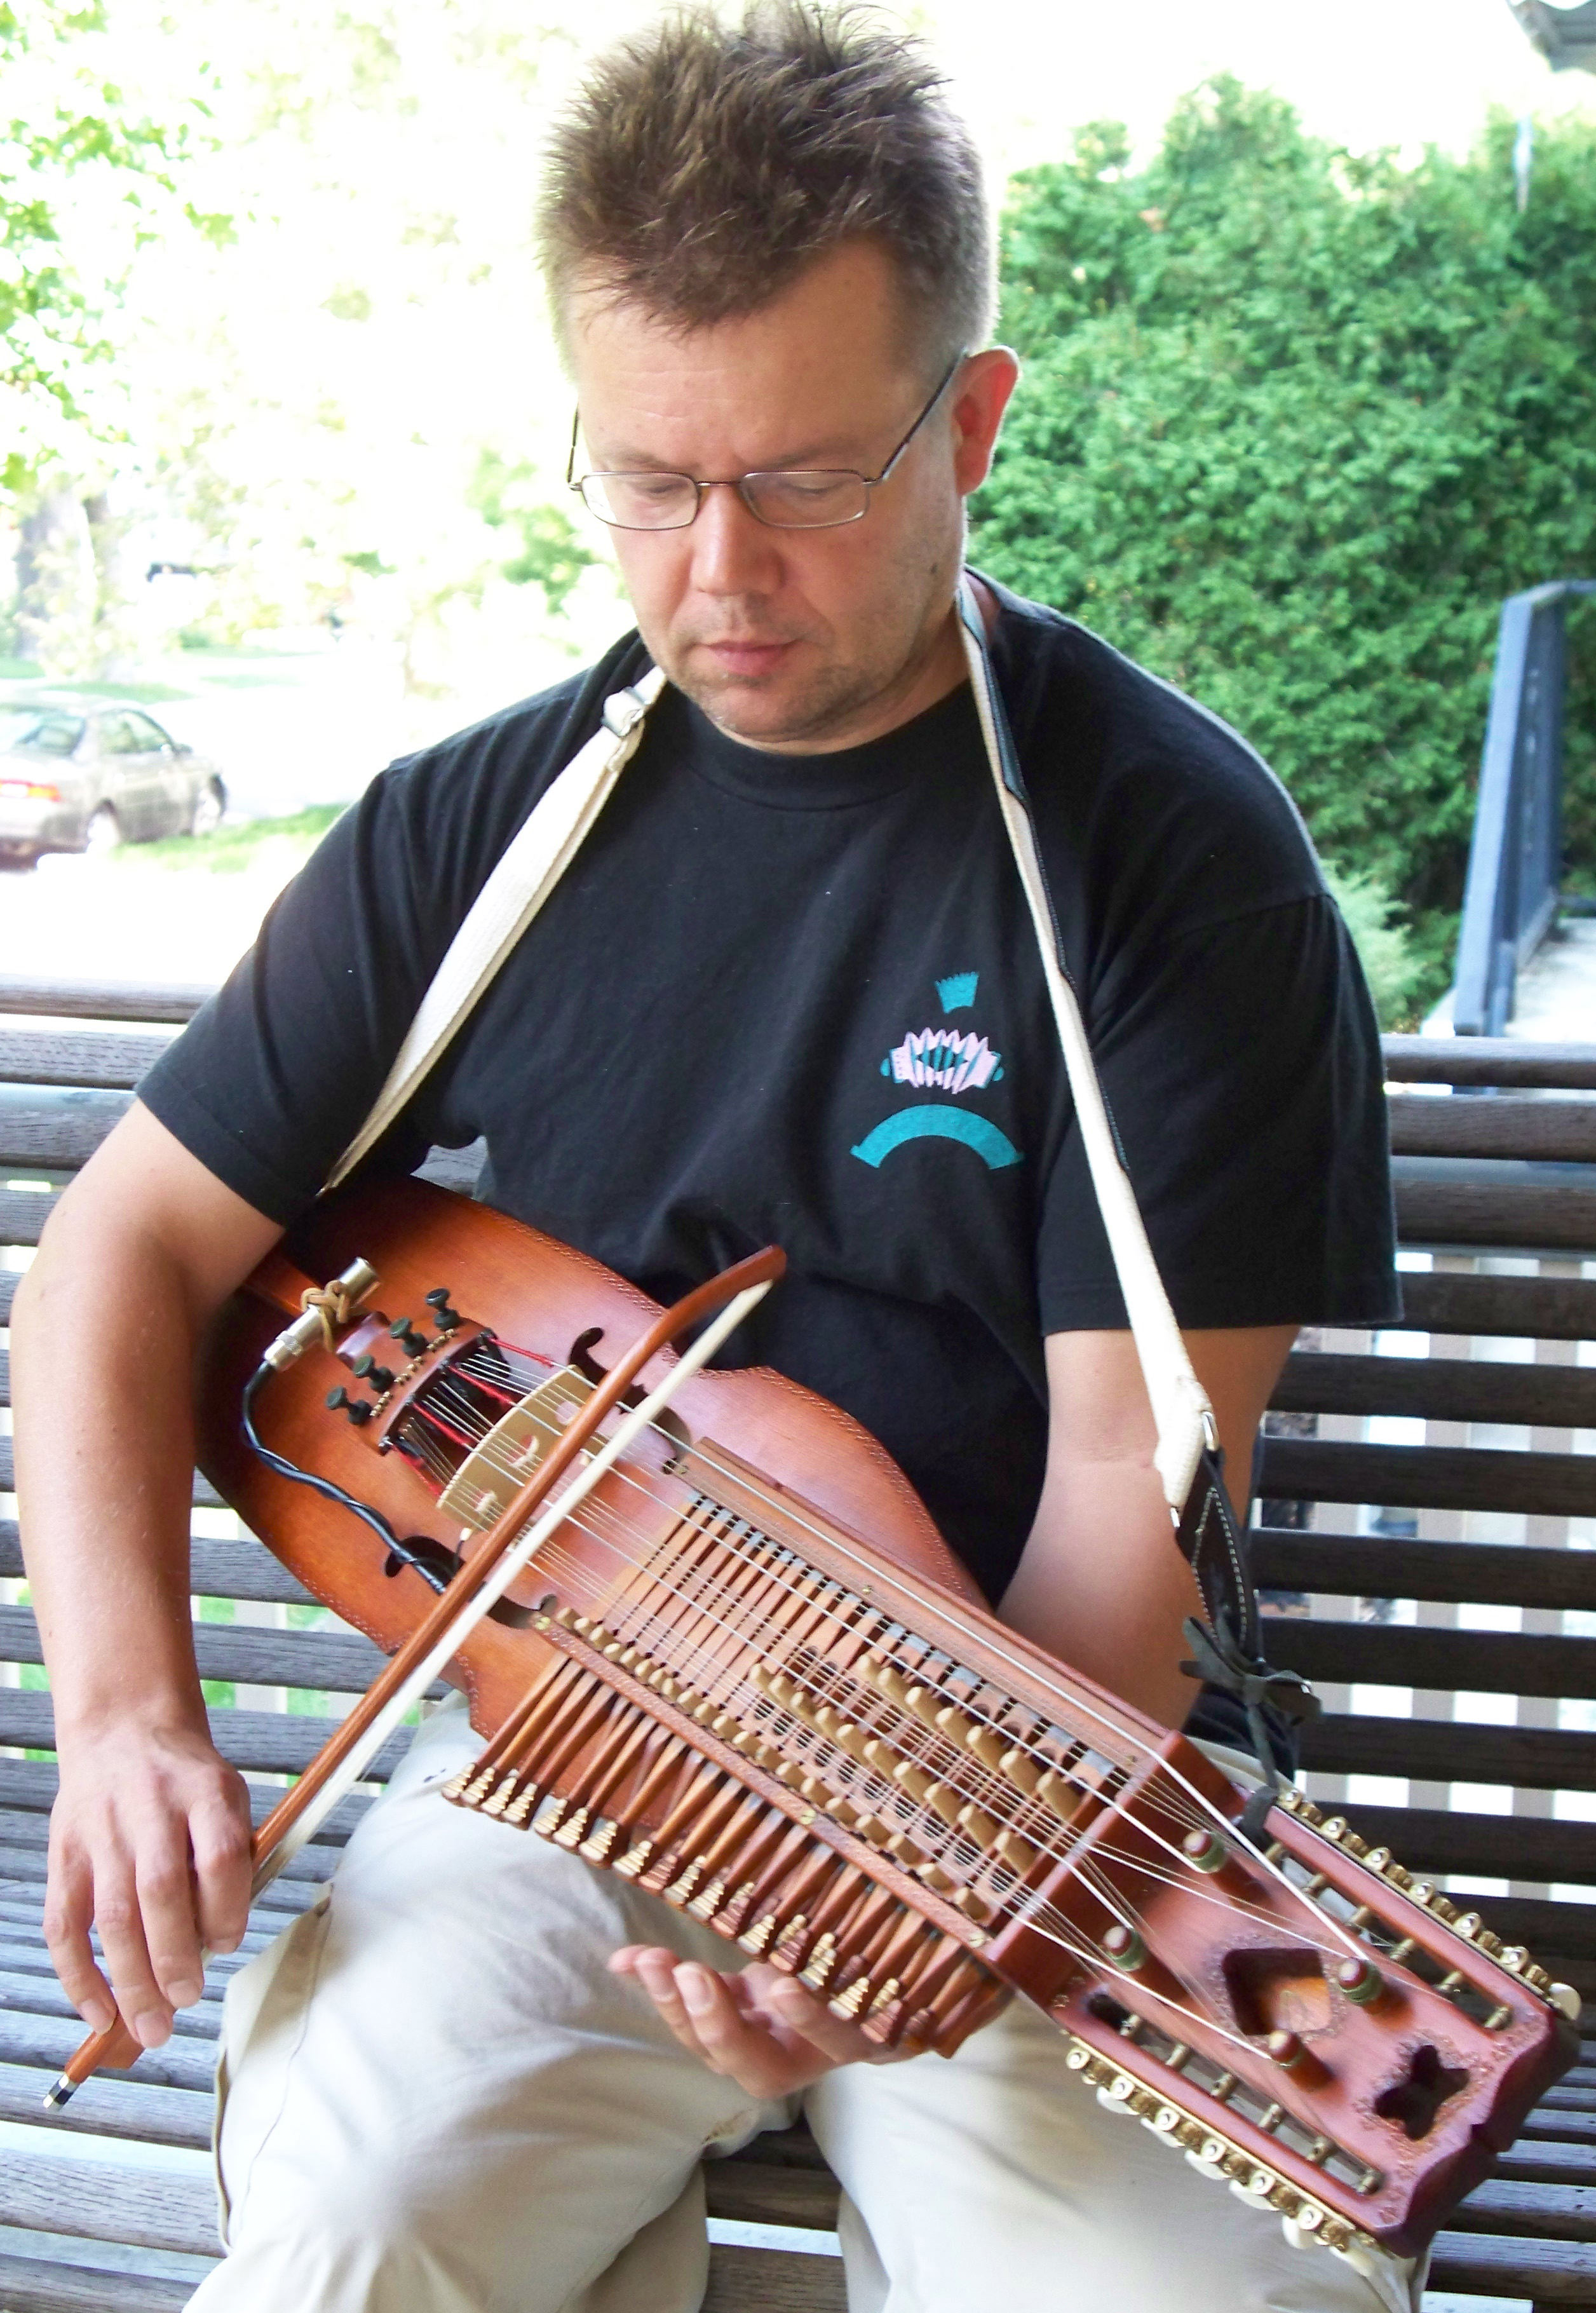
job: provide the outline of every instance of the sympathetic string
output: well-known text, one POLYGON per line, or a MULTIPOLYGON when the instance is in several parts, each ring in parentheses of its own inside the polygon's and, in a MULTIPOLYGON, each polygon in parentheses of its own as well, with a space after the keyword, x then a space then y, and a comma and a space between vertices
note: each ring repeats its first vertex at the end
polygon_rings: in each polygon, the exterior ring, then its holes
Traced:
MULTIPOLYGON (((727 1588, 727 1570, 715 1560, 729 1557, 750 1601, 763 1589, 785 1595, 797 1614, 814 1623, 829 1623, 863 1648, 860 1623, 837 1614, 825 1601, 826 1584, 811 1595, 768 1558, 760 1564, 758 1551, 782 1548, 741 1519, 724 1519, 689 1567, 688 1582, 669 1579, 627 1552, 636 1535, 613 1508, 594 1500, 572 1521, 587 1537, 612 1552, 633 1575, 623 1601, 610 1609, 618 1631, 626 1621, 627 1635, 656 1658, 698 1682, 730 1667, 720 1658, 722 1640, 742 1650, 755 1633, 715 1607, 735 1605, 738 1587, 727 1588), (679 1610, 669 1620, 629 1593, 642 1580, 679 1610), (717 1640, 707 1643, 701 1632, 683 1644, 672 1627, 680 1617, 715 1627, 717 1640), (626 1619, 634 1610, 640 1614, 636 1625, 626 1619)), ((1023 1793, 1016 1808, 1013 1783, 883 1698, 871 1695, 857 1722, 890 1746, 898 1758, 929 1768, 941 1784, 996 1820, 1004 1831, 1018 1832, 1051 1860, 1065 1860, 1075 1837, 1058 1817, 1023 1793)), ((1133 1814, 1123 1818, 1165 1851, 1175 1869, 1158 1869, 1136 1853, 1100 1839, 1098 1853, 1157 1883, 1179 1884, 1206 1902, 1225 1908, 1225 1900, 1198 1882, 1187 1859, 1151 1824, 1133 1814)), ((832 1772, 874 1813, 900 1811, 904 1794, 894 1782, 830 1746, 832 1772)), ((792 1713, 770 1708, 768 1698, 742 1682, 724 1702, 741 1701, 750 1712, 764 1707, 763 1727, 772 1738, 785 1740, 804 1756, 825 1746, 811 1726, 792 1713)), ((1022 1728, 1001 1728, 968 1696, 963 1706, 1005 1743, 1057 1772, 1059 1763, 1022 1728)), ((967 1871, 993 1863, 980 1843, 955 1831, 933 1845, 940 1859, 967 1871)), ((653 1506, 680 1514, 680 1506, 640 1477, 636 1464, 622 1464, 616 1474, 653 1506)), ((1188 1799, 1177 1799, 1192 1828, 1224 1819, 1201 1792, 1188 1785, 1188 1799)), ((845 1665, 822 1658, 819 1683, 794 1679, 817 1703, 848 1673, 845 1665)), ((487 1429, 463 1392, 450 1392, 450 1410, 460 1428, 487 1429)), ((1021 1875, 998 1869, 989 1884, 1000 1906, 1022 1889, 1021 1875)), ((1039 1932, 1044 1920, 1057 1939, 1074 1950, 1074 1932, 1050 1905, 1034 1920, 1039 1932)), ((1335 1922, 1302 1899, 1318 1936, 1328 1930, 1351 1949, 1356 1945, 1335 1922)), ((1088 1715, 1151 1755, 1144 1737, 1087 1706, 1088 1715)), ((453 1473, 450 1457, 426 1441, 434 1473, 442 1482, 453 1473)), ((552 1570, 557 1557, 575 1572, 575 1562, 551 1543, 539 1561, 552 1570)), ((1114 1917, 1142 1922, 1141 1912, 1120 1902, 1108 1907, 1114 1917)), ((514 1476, 510 1459, 479 1448, 483 1461, 514 1476)), ((789 1502, 771 1505, 785 1524, 804 1524, 789 1502)), ((715 1475, 714 1456, 695 1447, 688 1456, 715 1475)), ((1102 1970, 1106 1956, 1086 1944, 1079 1953, 1102 1970)), ((680 1455, 680 1441, 659 1433, 671 1456, 680 1455)), ((1094 1866, 1092 1880, 1100 1889, 1109 1885, 1094 1866)), ((761 1491, 739 1473, 744 1486, 759 1499, 761 1491)), ((1293 1896, 1300 1894, 1283 1875, 1277 1875, 1293 1896)), ((1255 1909, 1232 1901, 1229 1909, 1255 1909)))

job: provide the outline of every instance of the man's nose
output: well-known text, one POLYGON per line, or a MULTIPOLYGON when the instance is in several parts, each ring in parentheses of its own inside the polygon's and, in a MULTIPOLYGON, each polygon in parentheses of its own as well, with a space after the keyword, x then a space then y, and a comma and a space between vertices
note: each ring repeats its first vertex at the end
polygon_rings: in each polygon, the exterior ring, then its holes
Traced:
POLYGON ((780 553, 778 534, 752 515, 734 485, 718 484, 706 488, 691 532, 694 581, 700 591, 715 596, 773 592, 780 584, 780 553))

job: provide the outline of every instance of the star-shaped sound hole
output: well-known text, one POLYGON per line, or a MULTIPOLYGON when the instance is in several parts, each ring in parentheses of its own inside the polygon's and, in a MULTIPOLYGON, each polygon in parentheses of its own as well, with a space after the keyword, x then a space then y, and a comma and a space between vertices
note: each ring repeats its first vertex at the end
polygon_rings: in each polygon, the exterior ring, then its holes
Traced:
POLYGON ((1409 2141, 1419 2142, 1432 2131, 1442 2105, 1469 2084, 1469 2075, 1466 2071, 1445 2066, 1434 2046, 1425 2043, 1411 2054, 1406 2076, 1394 2082, 1376 2098, 1373 2108, 1378 2115, 1399 2125, 1409 2141))

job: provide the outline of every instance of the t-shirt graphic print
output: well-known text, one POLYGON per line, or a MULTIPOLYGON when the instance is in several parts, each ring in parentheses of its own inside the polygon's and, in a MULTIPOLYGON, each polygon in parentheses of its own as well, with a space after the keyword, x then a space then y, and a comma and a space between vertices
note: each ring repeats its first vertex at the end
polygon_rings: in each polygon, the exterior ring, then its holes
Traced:
MULTIPOLYGON (((942 1025, 907 1034, 881 1061, 881 1073, 899 1085, 935 1088, 954 1097, 1003 1081, 1003 1059, 976 1030, 942 1025)), ((877 1168, 894 1151, 911 1139, 943 1137, 969 1148, 993 1171, 1022 1161, 1021 1151, 997 1125, 974 1107, 921 1102, 890 1113, 850 1153, 877 1168)), ((936 981, 936 994, 944 1016, 974 1007, 980 974, 966 971, 936 981)))

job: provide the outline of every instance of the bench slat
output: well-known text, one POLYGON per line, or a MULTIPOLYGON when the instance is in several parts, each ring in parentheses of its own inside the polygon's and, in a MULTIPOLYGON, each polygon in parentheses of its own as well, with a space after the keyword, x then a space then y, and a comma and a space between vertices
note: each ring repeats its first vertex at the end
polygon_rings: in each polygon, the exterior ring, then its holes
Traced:
POLYGON ((168 2250, 214 2256, 218 2253, 216 2196, 209 2178, 87 2161, 35 2156, 0 2163, 0 2224, 168 2250))
POLYGON ((1272 1410, 1329 1413, 1372 1414, 1574 1429, 1596 1427, 1596 1369, 1435 1358, 1414 1359, 1296 1351, 1289 1359, 1270 1402, 1272 1410))
POLYGON ((1509 2151, 1497 2157, 1496 2176, 1500 2180, 1543 2183, 1576 2183, 1596 2188, 1596 2147, 1529 2141, 1521 2138, 1509 2151))
POLYGON ((0 1083, 0 1166, 13 1171, 31 1168, 74 1171, 84 1164, 130 1106, 132 1095, 127 1093, 18 1088, 0 1083))
POLYGON ((1308 1722, 1301 1731, 1302 1763, 1320 1772, 1405 1776, 1425 1780, 1497 1783, 1538 1790, 1596 1790, 1596 1734, 1573 1730, 1516 1728, 1437 1719, 1336 1714, 1308 1722))
POLYGON ((30 1025, 23 1027, 0 1027, 0 1081, 32 1086, 131 1091, 173 1042, 172 1034, 155 1031, 142 1034, 30 1025))
POLYGON ((1495 2232, 1596 2243, 1596 2191, 1582 2185, 1516 2182, 1493 2178, 1476 2189, 1449 2220, 1449 2227, 1457 2230, 1495 2232))
POLYGON ((1359 1597, 1400 1597, 1450 1602, 1494 1603, 1562 1610, 1596 1610, 1596 1552, 1527 1545, 1459 1543, 1261 1526, 1247 1533, 1249 1555, 1258 1587, 1359 1597))
POLYGON ((0 2119, 36 2125, 48 2124, 68 2132, 104 2135, 187 2148, 208 2149, 212 2128, 212 2096, 182 2089, 155 2088, 121 2074, 101 2073, 85 2084, 64 2110, 48 2121, 40 2107, 45 2086, 37 2068, 0 2062, 0 2119))
MULTIPOLYGON (((8 2065, 39 2069, 52 2073, 58 2071, 83 2041, 85 2030, 81 2021, 22 2014, 8 2008, 0 2010, 0 2060, 8 2065)), ((159 2049, 143 2051, 126 2076, 132 2080, 205 2096, 211 2090, 215 2053, 210 2040, 196 2040, 184 2036, 175 2036, 159 2049)))
POLYGON ((1583 2243, 1531 2242, 1447 2230, 1437 2236, 1429 2274, 1430 2289, 1533 2299, 1537 2309, 1556 2305, 1589 2306, 1596 2302, 1596 2252, 1583 2243))
MULTIPOLYGON (((201 1677, 263 1685, 346 1693, 364 1693, 388 1658, 365 1637, 348 1631, 299 1631, 197 1622, 192 1627, 201 1677)), ((0 1661, 39 1663, 43 1658, 31 1608, 0 1605, 0 1661)), ((436 1694, 448 1691, 439 1684, 436 1694)))
POLYGON ((1465 1509, 1484 1508, 1547 1516, 1596 1516, 1596 1456, 1480 1447, 1404 1447, 1267 1437, 1262 1441, 1258 1491, 1264 1498, 1465 1509))
POLYGON ((709 2282, 700 2313, 847 2313, 842 2260, 835 2257, 716 2244, 711 2250, 709 2282))
POLYGON ((1596 1338, 1596 1280, 1486 1276, 1404 1271, 1400 1279, 1407 1327, 1452 1335, 1503 1335, 1520 1339, 1574 1340, 1596 1338))
POLYGON ((1321 1621, 1266 1614, 1266 1649, 1279 1667, 1299 1670, 1314 1682, 1366 1683, 1436 1690, 1478 1690, 1554 1698, 1596 1696, 1596 1640, 1416 1628, 1404 1625, 1321 1621))
MULTIPOLYGON (((1392 1160, 1395 1204, 1399 1239, 1405 1246, 1507 1246, 1584 1253, 1596 1247, 1596 1186, 1572 1178, 1557 1183, 1542 1178, 1454 1179, 1415 1175, 1407 1168, 1439 1166, 1450 1160, 1399 1157, 1392 1160)), ((1589 1173, 1590 1167, 1567 1167, 1568 1174, 1589 1173)))
POLYGON ((1480 1037, 1437 1039, 1411 1035, 1391 1035, 1381 1038, 1388 1085, 1429 1083, 1560 1090, 1596 1090, 1596 1044, 1546 1042, 1480 1037))
MULTIPOLYGON (((208 1711, 212 1737, 222 1755, 236 1767, 265 1773, 297 1773, 303 1771, 337 1728, 336 1719, 270 1711, 213 1709, 208 1711)), ((0 1687, 0 1745, 51 1751, 54 1747, 53 1710, 48 1693, 0 1687)), ((389 1741, 368 1771, 364 1781, 386 1781, 406 1751, 411 1736, 407 1729, 389 1741)))
POLYGON ((0 977, 0 1014, 20 1014, 43 1017, 79 1018, 149 1023, 186 1023, 216 990, 210 985, 162 983, 60 981, 31 976, 7 974, 0 977))
POLYGON ((8 2313, 180 2313, 194 2293, 195 2282, 120 2272, 114 2273, 0 2254, 0 2302, 8 2313))
POLYGON ((48 1218, 58 1200, 59 1191, 38 1193, 30 1189, 11 1189, 0 1186, 0 1244, 17 1246, 37 1246, 48 1218))
POLYGON ((1493 1157, 1551 1161, 1591 1161, 1596 1158, 1596 1103, 1585 1100, 1504 1096, 1461 1101, 1433 1096, 1395 1094, 1388 1097, 1391 1149, 1396 1154, 1493 1157))
MULTIPOLYGON (((731 2221, 779 2224, 823 2230, 835 2230, 840 2189, 835 2177, 823 2167, 818 2170, 739 2157, 704 2164, 707 2207, 710 2216, 731 2221)), ((756 2139, 747 2151, 756 2156, 763 2140, 756 2139)))

